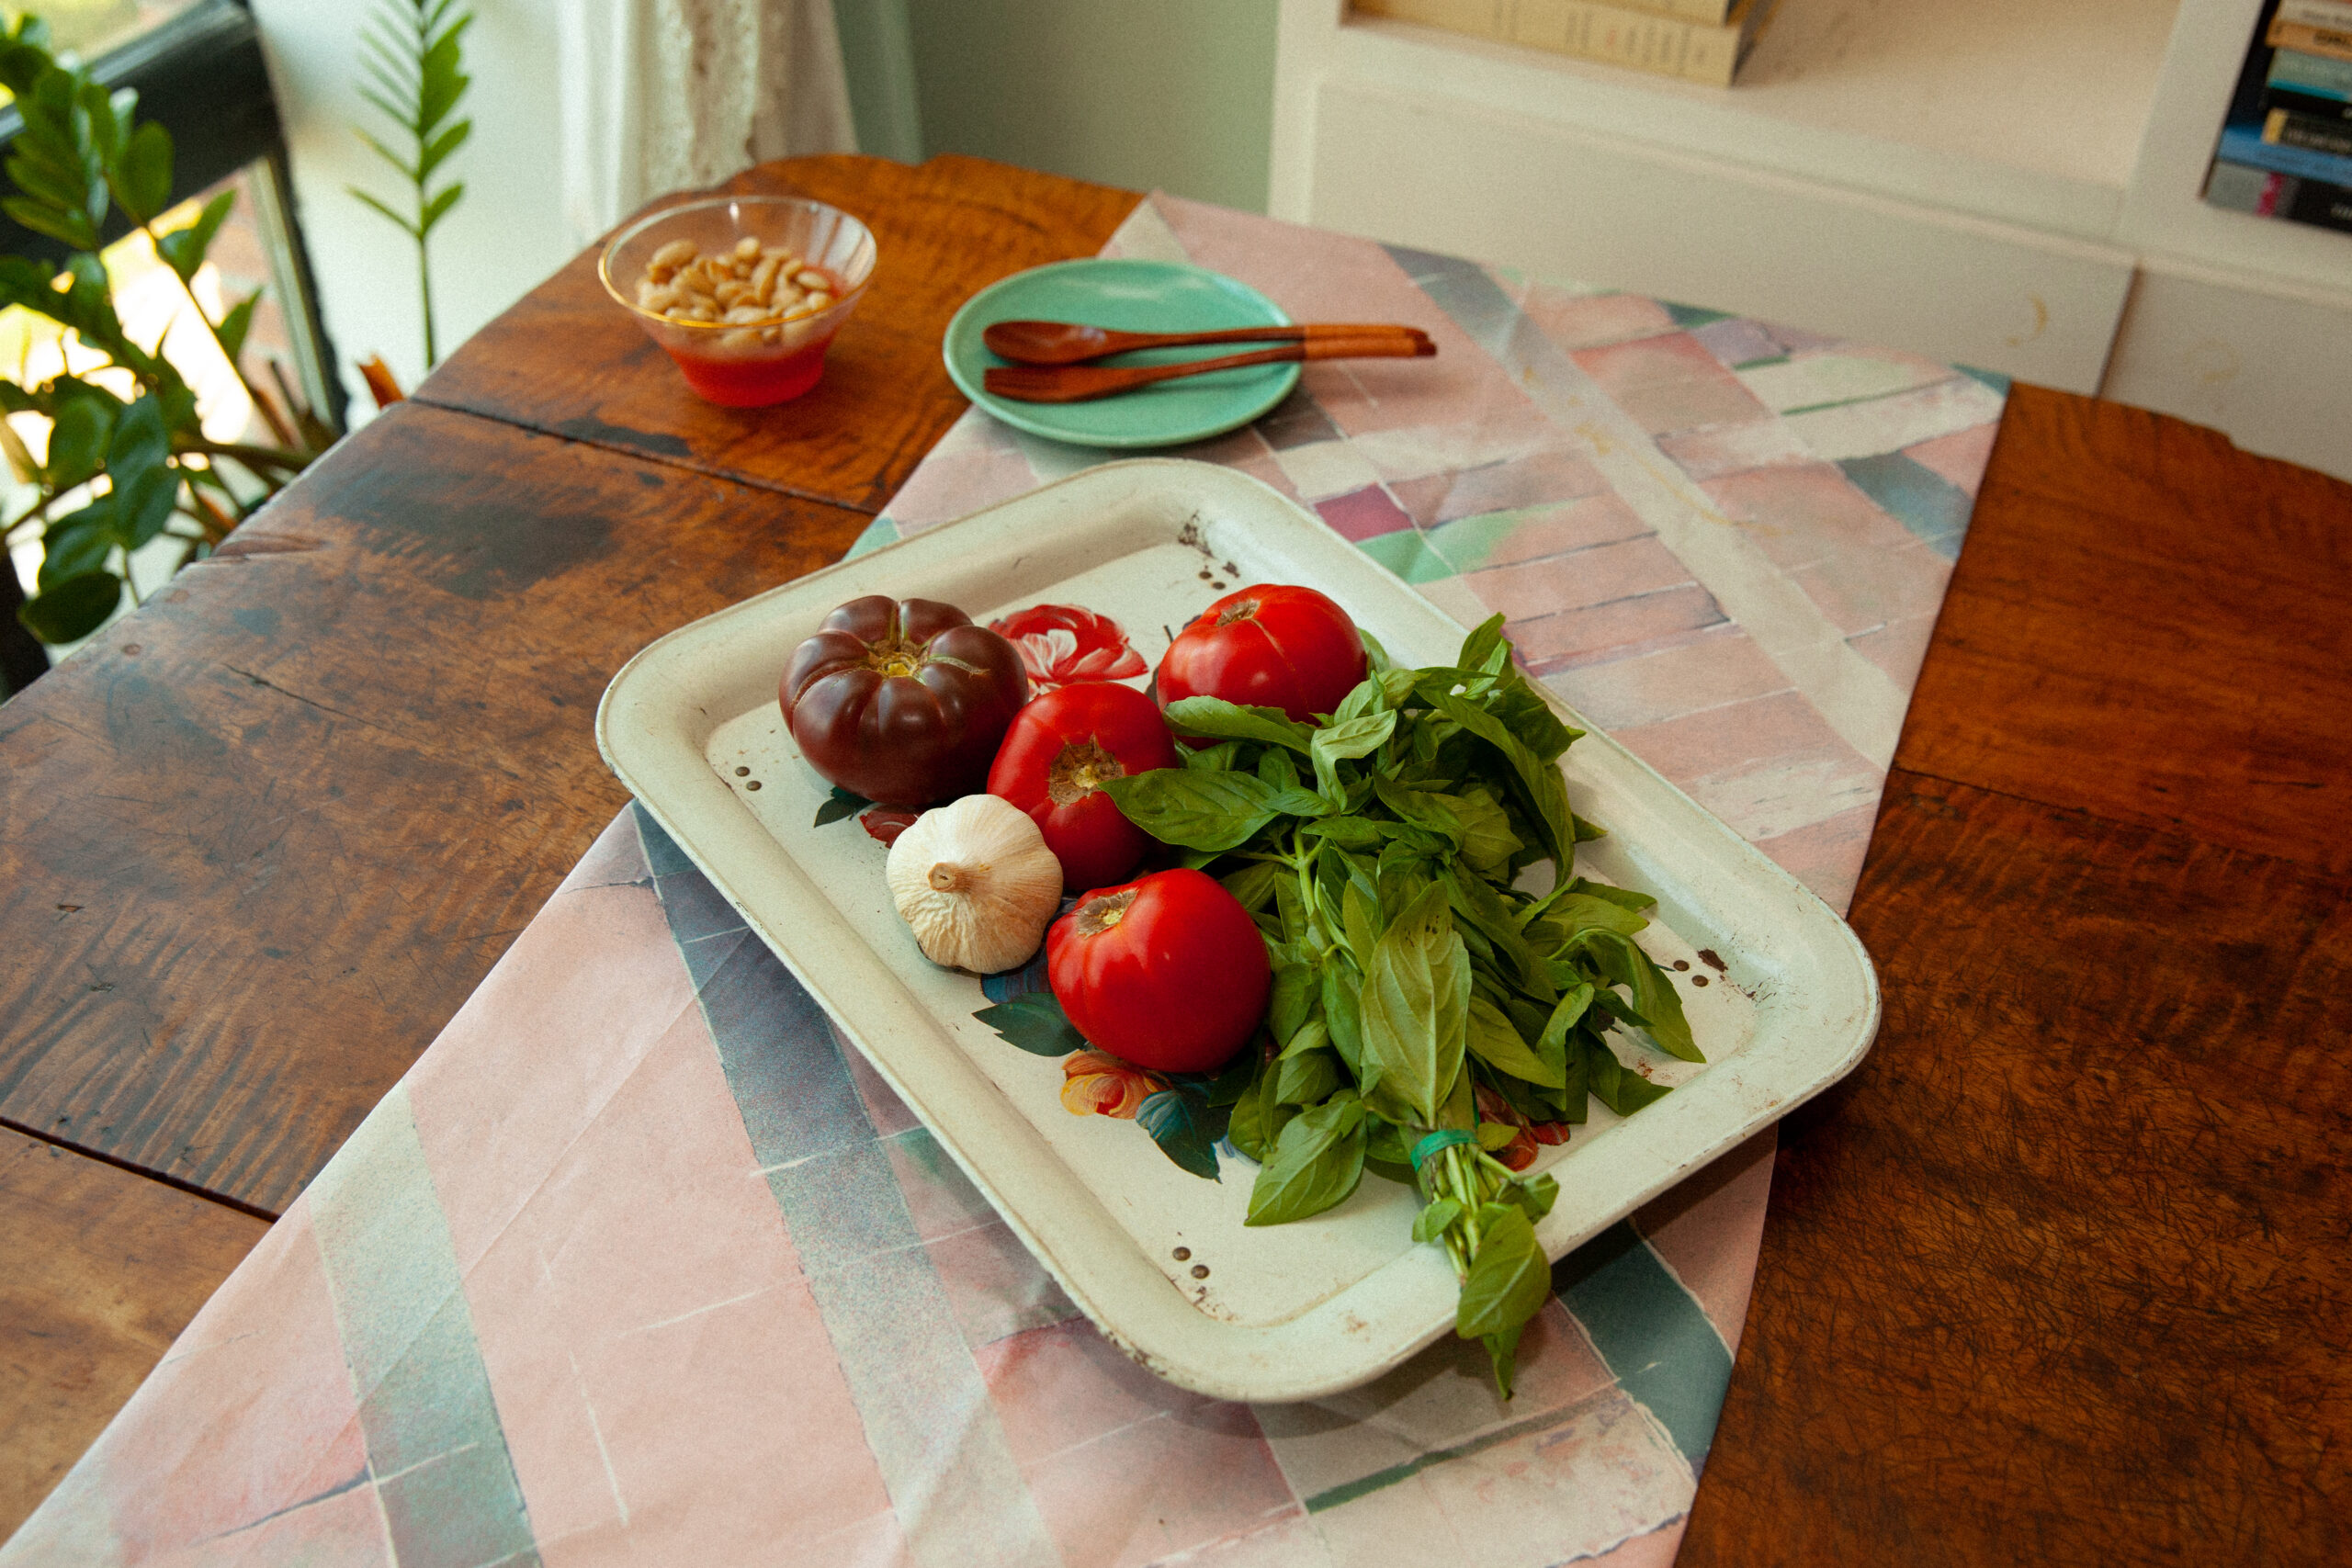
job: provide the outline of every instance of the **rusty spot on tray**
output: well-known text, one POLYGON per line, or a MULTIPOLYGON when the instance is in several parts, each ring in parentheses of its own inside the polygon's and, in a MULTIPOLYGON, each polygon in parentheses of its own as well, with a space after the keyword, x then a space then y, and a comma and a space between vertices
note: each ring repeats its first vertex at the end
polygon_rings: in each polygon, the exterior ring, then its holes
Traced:
POLYGON ((1719 974, 1727 973, 1727 967, 1724 962, 1712 948, 1697 950, 1697 956, 1719 974))
POLYGON ((1179 1261, 1189 1260, 1192 1255, 1190 1247, 1179 1247, 1173 1249, 1172 1257, 1179 1261))
POLYGON ((1191 1276, 1196 1280, 1204 1280, 1209 1277, 1211 1270, 1205 1264, 1195 1264, 1190 1270, 1191 1276))

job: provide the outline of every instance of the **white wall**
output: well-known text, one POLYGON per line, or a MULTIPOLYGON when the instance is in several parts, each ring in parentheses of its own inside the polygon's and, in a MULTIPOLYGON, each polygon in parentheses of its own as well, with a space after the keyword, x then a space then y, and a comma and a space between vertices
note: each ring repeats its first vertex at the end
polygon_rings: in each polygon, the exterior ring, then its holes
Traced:
MULTIPOLYGON (((299 211, 326 321, 349 393, 354 424, 374 411, 352 364, 380 353, 405 389, 413 389, 424 370, 414 244, 404 234, 346 192, 355 183, 401 210, 401 179, 352 133, 355 120, 401 148, 356 91, 357 29, 373 6, 363 0, 253 0, 289 145, 299 211)), ((562 220, 556 68, 559 0, 485 0, 465 39, 466 66, 475 84, 459 107, 475 121, 472 137, 444 170, 467 185, 466 195, 432 234, 437 344, 444 358, 468 336, 571 257, 580 247, 562 220)))

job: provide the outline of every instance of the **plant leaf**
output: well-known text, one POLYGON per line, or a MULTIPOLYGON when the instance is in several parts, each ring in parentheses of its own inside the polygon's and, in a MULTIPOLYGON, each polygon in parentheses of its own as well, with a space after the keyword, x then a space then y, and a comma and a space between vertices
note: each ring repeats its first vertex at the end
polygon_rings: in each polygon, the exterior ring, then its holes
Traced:
POLYGON ((1035 1055, 1058 1058, 1087 1048, 1087 1043, 1049 991, 1029 992, 1002 1003, 978 1010, 972 1016, 1018 1048, 1035 1055))
POLYGON ((828 798, 817 810, 812 826, 820 828, 858 814, 873 803, 869 800, 840 786, 834 785, 828 798))
POLYGON ((1440 1198, 1430 1202, 1417 1216, 1412 1227, 1412 1239, 1419 1244, 1435 1241, 1458 1219, 1463 1211, 1461 1203, 1452 1198, 1440 1198))
POLYGON ((1669 1093, 1669 1086, 1658 1085, 1623 1065, 1605 1043, 1588 1031, 1578 1031, 1578 1037, 1585 1043, 1584 1058, 1589 1092, 1618 1115, 1628 1116, 1669 1093))
POLYGON ((59 644, 76 640, 96 631, 121 601, 123 580, 107 571, 92 571, 71 577, 41 592, 18 608, 18 620, 43 643, 59 644))
POLYGON ((116 191, 128 217, 135 223, 145 223, 169 206, 175 152, 170 133, 163 124, 152 120, 138 126, 122 150, 117 172, 116 191))
POLYGON ((1165 709, 1170 725, 1182 733, 1213 738, 1257 741, 1280 745, 1306 755, 1309 750, 1313 732, 1274 707, 1240 705, 1218 698, 1198 696, 1181 699, 1165 709))
POLYGON ((1226 851, 1245 842, 1278 815, 1286 792, 1278 791, 1252 773, 1179 768, 1156 769, 1103 782, 1100 787, 1135 825, 1163 842, 1202 851, 1226 851))
POLYGON ((1326 726, 1315 732, 1309 751, 1321 792, 1335 802, 1342 798, 1335 767, 1339 761, 1362 758, 1384 745, 1394 731, 1397 715, 1385 711, 1326 726))
POLYGON ((1466 1042, 1470 1052, 1492 1067, 1523 1080, 1544 1087, 1558 1088, 1565 1086, 1565 1062, 1552 1063, 1529 1047, 1504 1012, 1482 997, 1473 996, 1469 1000, 1466 1042))
POLYGON ((223 190, 208 202, 193 223, 161 235, 155 244, 158 253, 184 282, 192 278, 206 258, 210 244, 234 207, 235 191, 223 190))
MULTIPOLYGON (((1278 1062, 1276 1098, 1280 1102, 1306 1107, 1320 1104, 1347 1081, 1337 1054, 1326 1048, 1311 1048, 1296 1053, 1286 1053, 1278 1062)), ((1320 1032, 1319 1022, 1309 1026, 1310 1030, 1320 1032)))
POLYGON ((1365 1144, 1363 1106, 1354 1094, 1343 1090, 1323 1104, 1304 1111, 1283 1127, 1272 1150, 1272 1158, 1263 1165, 1254 1183, 1245 1224, 1254 1226, 1288 1223, 1328 1210, 1347 1199, 1361 1181, 1365 1144))
POLYGON ((1466 1339, 1505 1334, 1518 1328, 1540 1312, 1552 1294, 1550 1271, 1526 1213, 1516 1205, 1487 1203, 1479 1210, 1480 1244, 1464 1280, 1457 1310, 1456 1334, 1466 1339))
POLYGON ((254 292, 234 305, 224 316, 217 330, 220 344, 224 352, 232 362, 240 357, 245 338, 250 329, 255 308, 266 292, 266 288, 257 288, 254 292))
POLYGON ((1191 1089, 1167 1089, 1148 1095, 1137 1108, 1136 1119, 1171 1162, 1192 1174, 1211 1180, 1221 1180, 1215 1144, 1225 1135, 1229 1118, 1224 1109, 1213 1106, 1204 1093, 1191 1089))
POLYGON ((1362 1012, 1363 1060, 1371 1073, 1364 1092, 1370 1096, 1373 1085, 1409 1111, 1416 1125, 1437 1125, 1440 1106, 1460 1070, 1465 1046, 1470 975, 1467 954, 1453 929, 1444 888, 1431 884, 1407 906, 1377 941, 1364 980, 1362 1012))

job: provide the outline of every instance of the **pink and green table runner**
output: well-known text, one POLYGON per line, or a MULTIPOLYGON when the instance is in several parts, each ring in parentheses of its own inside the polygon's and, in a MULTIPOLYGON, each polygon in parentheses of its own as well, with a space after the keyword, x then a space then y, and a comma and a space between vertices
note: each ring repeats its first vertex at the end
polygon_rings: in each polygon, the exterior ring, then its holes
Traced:
MULTIPOLYGON (((1091 1328, 946 1156, 660 829, 632 808, 621 814, 435 1043, 220 1291, 54 1495, 0 1551, 0 1564, 487 1564, 1372 1565, 1405 1561, 1519 1568, 1597 1557, 1624 1568, 1671 1562, 1729 1378, 1764 1220, 1774 1140, 1764 1134, 1561 1262, 1508 1405, 1495 1399, 1477 1348, 1445 1340, 1376 1384, 1305 1405, 1238 1405, 1183 1393, 1125 1360, 1091 1328)), ((1160 197, 1138 206, 1107 253, 1190 260, 1244 279, 1299 319, 1409 321, 1438 339, 1436 361, 1314 364, 1293 398, 1253 427, 1182 454, 1241 468, 1294 497, 1467 625, 1499 609, 1533 673, 1842 909, 1862 863, 1881 787, 2003 404, 1997 377, 1633 295, 1581 289, 1160 197)), ((1108 457, 1019 434, 974 410, 938 445, 860 547, 888 543, 1108 457)))

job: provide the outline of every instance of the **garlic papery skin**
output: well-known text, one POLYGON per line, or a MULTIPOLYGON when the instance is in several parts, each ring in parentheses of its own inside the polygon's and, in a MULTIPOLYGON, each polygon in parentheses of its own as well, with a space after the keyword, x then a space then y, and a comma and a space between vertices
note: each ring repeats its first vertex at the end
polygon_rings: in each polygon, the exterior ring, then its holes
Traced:
POLYGON ((1063 871, 1034 819, 1000 796, 978 793, 925 813, 901 833, 890 849, 885 875, 898 913, 907 921, 923 954, 936 964, 987 974, 1013 968, 1034 955, 1059 907, 1063 871))

